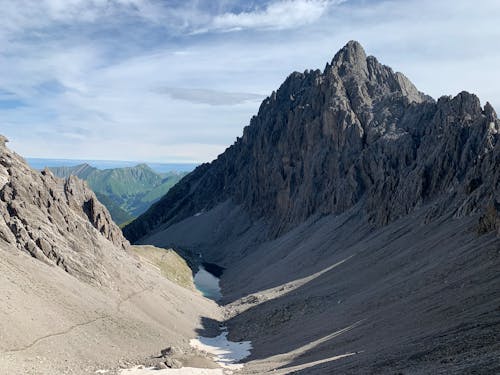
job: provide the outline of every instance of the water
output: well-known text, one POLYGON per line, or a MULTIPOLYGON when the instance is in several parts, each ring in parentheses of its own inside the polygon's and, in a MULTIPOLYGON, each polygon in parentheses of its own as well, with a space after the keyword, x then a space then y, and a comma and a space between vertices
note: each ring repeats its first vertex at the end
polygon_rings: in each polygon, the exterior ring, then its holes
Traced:
POLYGON ((222 295, 220 286, 219 282, 219 278, 213 275, 209 272, 202 266, 200 266, 198 271, 194 277, 194 283, 197 289, 206 297, 217 301, 221 299, 222 295))

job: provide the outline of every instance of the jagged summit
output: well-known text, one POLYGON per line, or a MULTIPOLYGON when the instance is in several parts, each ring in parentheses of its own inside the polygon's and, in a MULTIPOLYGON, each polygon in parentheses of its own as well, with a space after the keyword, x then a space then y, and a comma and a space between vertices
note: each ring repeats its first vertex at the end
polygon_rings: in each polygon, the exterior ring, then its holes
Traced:
MULTIPOLYGON (((462 215, 480 210, 495 197, 493 188, 499 179, 498 157, 499 146, 497 130, 499 122, 490 105, 483 110, 476 95, 463 92, 452 98, 445 97, 437 101, 419 91, 405 76, 380 63, 373 57, 367 57, 359 42, 351 41, 338 52, 323 72, 316 70, 291 74, 277 91, 263 101, 257 116, 253 117, 238 141, 210 164, 198 168, 141 217, 125 228, 125 234, 134 241, 156 228, 170 225, 198 212, 207 210, 228 199, 243 207, 255 218, 264 218, 270 222, 274 234, 285 232, 313 215, 339 214, 362 202, 366 214, 375 225, 383 225, 410 212, 417 207, 453 192, 454 209, 462 215), (471 190, 472 181, 482 182, 471 190), (469 191, 473 196, 462 196, 463 191, 469 191), (487 174, 486 169, 496 171, 487 174)), ((439 212, 451 208, 450 204, 440 208, 439 212)))
POLYGON ((366 65, 367 56, 365 51, 362 45, 358 42, 354 40, 351 40, 340 50, 336 53, 333 59, 331 64, 339 66, 343 64, 349 64, 354 65, 358 64, 362 65, 366 65))

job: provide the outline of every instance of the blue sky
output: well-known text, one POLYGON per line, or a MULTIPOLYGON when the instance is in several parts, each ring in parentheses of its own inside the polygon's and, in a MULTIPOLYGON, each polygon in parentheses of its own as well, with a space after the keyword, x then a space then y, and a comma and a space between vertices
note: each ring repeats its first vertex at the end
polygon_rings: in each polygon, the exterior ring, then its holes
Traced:
POLYGON ((263 98, 277 88, 291 71, 322 68, 347 41, 355 39, 382 62, 407 75, 419 89, 434 97, 466 90, 476 93, 483 103, 490 101, 496 109, 500 108, 500 2, 495 0, 474 1, 456 0, 420 0, 396 1, 340 0, 197 1, 189 0, 0 0, 0 132, 11 140, 10 147, 26 157, 156 161, 161 162, 200 162, 212 160, 239 136, 263 98))

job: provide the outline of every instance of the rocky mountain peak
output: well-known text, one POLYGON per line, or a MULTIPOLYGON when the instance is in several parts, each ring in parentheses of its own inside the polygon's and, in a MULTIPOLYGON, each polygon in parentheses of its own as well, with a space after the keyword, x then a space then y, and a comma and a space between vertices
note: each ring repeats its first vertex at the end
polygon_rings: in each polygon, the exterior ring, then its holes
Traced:
POLYGON ((357 41, 351 40, 340 50, 336 53, 332 61, 331 65, 339 67, 343 65, 347 65, 361 67, 366 67, 367 56, 365 51, 361 44, 357 41))
POLYGON ((377 100, 379 96, 397 95, 403 97, 410 102, 419 102, 432 100, 431 98, 419 92, 410 80, 401 73, 395 72, 389 67, 382 64, 373 56, 367 56, 362 46, 357 41, 350 41, 334 57, 331 64, 328 64, 324 73, 335 85, 335 81, 341 81, 343 85, 347 90, 347 95, 353 95, 355 100, 371 106, 370 100, 377 100))
POLYGON ((422 93, 403 75, 380 63, 373 57, 368 57, 359 43, 351 41, 335 55, 323 72, 318 70, 292 73, 275 93, 263 101, 258 113, 244 130, 243 137, 210 164, 198 168, 182 181, 144 215, 124 229, 128 238, 135 240, 158 226, 166 226, 229 199, 242 206, 256 218, 264 218, 271 223, 273 234, 282 233, 314 215, 339 214, 362 202, 367 217, 376 225, 384 225, 427 203, 446 196, 456 204, 438 205, 433 217, 454 206, 458 216, 480 211, 493 199, 493 192, 500 181, 498 120, 490 105, 482 109, 478 97, 465 91, 454 97, 443 97, 437 103, 430 97, 422 93))

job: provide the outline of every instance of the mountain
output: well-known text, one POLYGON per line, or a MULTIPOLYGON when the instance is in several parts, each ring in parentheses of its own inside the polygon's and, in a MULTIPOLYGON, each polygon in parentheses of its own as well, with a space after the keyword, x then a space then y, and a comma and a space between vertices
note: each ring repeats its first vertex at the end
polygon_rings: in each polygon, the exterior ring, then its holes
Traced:
POLYGON ((318 70, 291 74, 279 89, 263 102, 257 115, 245 129, 242 137, 213 163, 200 166, 181 184, 125 231, 133 241, 148 233, 154 222, 172 223, 230 199, 242 206, 256 218, 265 217, 271 220, 275 231, 279 234, 315 214, 341 213, 365 199, 364 207, 371 220, 380 226, 407 214, 420 205, 459 185, 462 189, 453 193, 454 202, 462 199, 461 215, 477 209, 477 203, 492 201, 494 190, 489 190, 498 180, 499 171, 491 168, 498 157, 498 148, 494 147, 498 129, 496 114, 488 102, 482 110, 477 96, 464 92, 453 98, 444 96, 437 102, 419 92, 407 78, 382 65, 373 57, 366 57, 361 46, 353 42, 340 51, 322 73, 318 70))
POLYGON ((360 44, 352 40, 323 69, 291 74, 278 90, 265 99, 240 138, 212 163, 200 165, 136 220, 124 228, 124 234, 131 242, 173 247, 204 256, 204 260, 227 268, 221 279, 231 339, 251 340, 255 347, 246 368, 252 374, 278 369, 284 373, 324 374, 397 373, 498 373, 499 339, 498 305, 500 298, 498 279, 500 240, 500 121, 489 102, 482 107, 476 95, 465 92, 435 100, 419 91, 403 74, 396 72, 366 54, 360 44))
MULTIPOLYGON (((93 159, 89 160, 79 159, 52 159, 27 157, 26 160, 30 167, 40 171, 48 167, 73 167, 77 165, 89 164, 93 167, 101 170, 108 169, 114 169, 128 167, 133 167, 141 163, 131 161, 109 160, 97 160, 93 159)), ((191 163, 168 163, 148 162, 147 165, 151 167, 156 172, 160 174, 171 172, 190 172, 198 165, 191 163)))
POLYGON ((125 223, 131 222, 135 218, 131 214, 126 211, 108 196, 102 193, 96 192, 96 196, 100 203, 101 203, 106 207, 110 214, 113 220, 116 224, 121 226, 125 223))
MULTIPOLYGON (((195 336, 199 320, 218 317, 217 306, 193 291, 192 274, 185 262, 174 253, 156 249, 130 246, 106 209, 82 180, 72 175, 65 180, 56 178, 48 169, 41 172, 30 169, 23 159, 5 146, 6 138, 0 135, 0 298, 1 302, 0 313, 0 374, 92 374, 101 369, 116 369, 145 359, 169 345, 189 347, 185 341, 195 336), (153 255, 164 263, 176 264, 175 274, 171 275, 169 265, 155 266, 153 255), (157 253, 166 253, 161 258, 157 253)), ((194 355, 193 360, 207 361, 194 355)))
POLYGON ((65 167, 48 167, 57 177, 66 178, 73 175, 87 181, 92 190, 96 193, 99 199, 109 210, 115 222, 119 225, 129 222, 149 208, 149 206, 160 198, 187 173, 183 172, 169 172, 160 174, 155 172, 147 164, 140 164, 134 167, 127 167, 101 170, 93 167, 88 164, 82 164, 77 166, 65 167))

